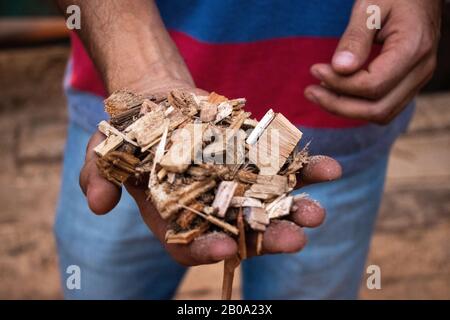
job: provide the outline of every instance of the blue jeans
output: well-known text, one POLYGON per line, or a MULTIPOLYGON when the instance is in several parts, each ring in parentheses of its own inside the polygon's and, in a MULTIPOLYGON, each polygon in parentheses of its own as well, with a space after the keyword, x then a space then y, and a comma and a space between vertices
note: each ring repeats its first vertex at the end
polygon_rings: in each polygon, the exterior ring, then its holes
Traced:
MULTIPOLYGON (((78 183, 78 175, 84 161, 84 150, 91 134, 72 122, 68 130, 68 139, 65 154, 62 183, 55 226, 62 285, 66 299, 169 299, 173 296, 186 270, 171 259, 143 222, 132 198, 124 191, 120 203, 112 212, 104 216, 96 216, 90 212, 78 183), (71 275, 66 272, 69 265, 77 265, 80 269, 81 289, 67 289, 66 280, 71 275)), ((243 262, 243 297, 249 299, 352 299, 357 297, 374 224, 383 190, 388 155, 385 154, 362 170, 353 172, 336 182, 314 185, 301 190, 320 202, 327 210, 327 220, 320 228, 307 230, 309 242, 304 250, 296 254, 270 255, 252 258, 243 262)))

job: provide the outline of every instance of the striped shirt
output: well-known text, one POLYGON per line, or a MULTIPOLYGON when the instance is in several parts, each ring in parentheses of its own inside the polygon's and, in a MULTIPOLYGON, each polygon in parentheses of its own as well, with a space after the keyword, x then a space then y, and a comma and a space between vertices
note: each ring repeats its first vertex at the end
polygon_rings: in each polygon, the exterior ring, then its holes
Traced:
MULTIPOLYGON (((283 114, 304 132, 304 143, 312 139, 311 152, 335 156, 342 164, 345 172, 361 169, 370 164, 372 160, 386 153, 395 139, 406 127, 413 111, 412 104, 388 126, 379 126, 362 121, 335 116, 306 100, 303 94, 305 87, 319 82, 310 75, 309 68, 316 63, 329 63, 349 19, 353 0, 330 0, 322 1, 300 0, 162 0, 157 2, 163 20, 186 63, 198 87, 210 91, 215 91, 231 98, 247 97, 247 108, 258 120, 269 107, 283 114)), ((68 98, 70 119, 89 130, 94 130, 96 123, 107 117, 102 108, 102 100, 107 94, 99 75, 77 36, 72 34, 72 53, 65 81, 68 98)), ((372 57, 376 56, 378 48, 374 48, 372 57)))

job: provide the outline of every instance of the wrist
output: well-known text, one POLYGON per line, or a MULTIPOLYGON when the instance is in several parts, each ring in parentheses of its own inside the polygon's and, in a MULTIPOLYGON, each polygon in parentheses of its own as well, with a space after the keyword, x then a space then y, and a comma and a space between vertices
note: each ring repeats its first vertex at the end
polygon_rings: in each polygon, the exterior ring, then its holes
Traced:
POLYGON ((132 61, 128 60, 127 65, 122 64, 118 66, 112 65, 103 72, 103 76, 107 91, 111 93, 117 90, 125 88, 132 90, 138 93, 153 92, 160 92, 168 88, 174 87, 195 87, 194 82, 184 62, 170 61, 160 61, 152 63, 141 63, 138 61, 132 61))

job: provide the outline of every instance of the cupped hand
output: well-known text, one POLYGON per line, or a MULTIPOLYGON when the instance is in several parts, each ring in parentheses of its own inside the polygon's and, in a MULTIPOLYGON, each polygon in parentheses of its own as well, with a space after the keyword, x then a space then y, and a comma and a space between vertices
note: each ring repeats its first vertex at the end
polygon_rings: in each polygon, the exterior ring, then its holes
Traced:
MULTIPOLYGON (((188 245, 174 244, 167 244, 164 239, 168 223, 162 219, 152 203, 148 201, 145 193, 146 187, 127 182, 125 186, 130 195, 134 198, 144 221, 153 233, 163 244, 173 258, 181 264, 188 266, 213 263, 235 256, 238 251, 236 240, 222 232, 214 232, 200 236, 188 245)), ((311 228, 319 226, 325 218, 325 209, 319 203, 306 197, 296 200, 294 212, 285 220, 272 220, 264 233, 262 253, 266 254, 275 253, 291 253, 301 250, 306 244, 307 239, 303 228, 307 227, 311 228)), ((95 214, 106 214, 116 206, 121 196, 121 189, 109 182, 100 175, 96 165, 97 156, 93 150, 105 137, 100 132, 96 132, 91 138, 87 146, 85 163, 80 174, 80 186, 86 196, 89 207, 95 214)), ((341 176, 341 168, 337 161, 331 158, 323 156, 313 156, 299 174, 299 187, 309 184, 335 180, 341 176)), ((256 233, 250 231, 247 235, 247 251, 249 256, 256 255, 256 233)), ((198 89, 194 91, 201 93, 198 89)))

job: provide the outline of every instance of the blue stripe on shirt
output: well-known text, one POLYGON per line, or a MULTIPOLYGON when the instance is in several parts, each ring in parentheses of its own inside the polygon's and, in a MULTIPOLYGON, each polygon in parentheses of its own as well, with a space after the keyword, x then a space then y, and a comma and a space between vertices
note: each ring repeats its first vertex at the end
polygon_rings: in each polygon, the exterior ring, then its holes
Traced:
POLYGON ((236 0, 158 0, 157 4, 167 28, 183 32, 201 41, 213 43, 236 43, 263 40, 275 38, 296 36, 313 37, 339 37, 344 31, 349 19, 353 2, 353 0, 236 0))

